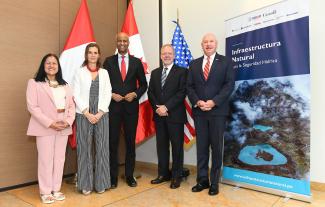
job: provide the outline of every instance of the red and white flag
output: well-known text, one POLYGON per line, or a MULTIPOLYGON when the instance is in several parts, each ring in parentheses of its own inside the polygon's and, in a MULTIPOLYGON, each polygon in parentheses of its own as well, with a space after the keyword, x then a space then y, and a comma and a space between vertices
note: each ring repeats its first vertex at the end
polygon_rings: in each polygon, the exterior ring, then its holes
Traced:
MULTIPOLYGON (((136 22, 134 15, 133 5, 131 0, 128 7, 125 17, 124 23, 121 31, 128 34, 130 43, 129 46, 129 54, 142 60, 147 80, 149 83, 150 75, 150 71, 146 62, 142 45, 136 22)), ((139 99, 139 114, 137 130, 136 137, 136 143, 139 143, 150 137, 155 134, 155 130, 154 123, 152 119, 153 115, 152 109, 148 100, 147 92, 139 99)))
POLYGON ((81 0, 81 4, 73 25, 70 33, 66 41, 66 43, 60 57, 60 62, 62 69, 63 76, 64 80, 71 84, 76 70, 81 67, 85 57, 84 54, 86 46, 90 43, 95 41, 94 34, 91 22, 87 4, 87 0, 81 0))
MULTIPOLYGON (((67 39, 62 53, 60 57, 60 63, 62 68, 62 72, 64 80, 68 82, 71 86, 73 79, 76 70, 80 68, 85 58, 84 54, 86 46, 90 43, 95 41, 94 34, 91 22, 87 4, 86 0, 82 0, 81 4, 73 25, 70 33, 67 39)), ((75 124, 73 124, 73 134, 69 138, 69 143, 72 148, 76 148, 76 141, 75 124)))

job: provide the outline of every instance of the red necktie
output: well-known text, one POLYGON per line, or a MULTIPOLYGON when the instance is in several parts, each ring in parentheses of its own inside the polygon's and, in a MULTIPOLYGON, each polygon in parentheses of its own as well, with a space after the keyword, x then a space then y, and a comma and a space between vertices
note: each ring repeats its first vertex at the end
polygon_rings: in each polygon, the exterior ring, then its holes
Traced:
POLYGON ((205 80, 209 79, 208 78, 209 73, 210 69, 210 59, 209 61, 210 57, 207 57, 207 61, 204 67, 204 72, 203 70, 205 80))
POLYGON ((124 61, 125 56, 122 56, 121 67, 121 73, 122 79, 124 82, 126 75, 126 68, 125 59, 124 61))

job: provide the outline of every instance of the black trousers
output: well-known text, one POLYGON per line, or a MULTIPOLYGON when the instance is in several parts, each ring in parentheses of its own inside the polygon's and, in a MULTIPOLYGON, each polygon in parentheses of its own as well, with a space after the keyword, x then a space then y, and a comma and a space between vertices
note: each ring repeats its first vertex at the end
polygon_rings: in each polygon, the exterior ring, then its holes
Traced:
POLYGON ((124 111, 120 113, 110 113, 109 117, 110 143, 110 168, 111 178, 115 180, 118 176, 118 153, 120 133, 121 125, 124 129, 126 154, 125 157, 125 177, 129 177, 133 176, 135 165, 135 139, 138 120, 138 114, 129 114, 124 111))
POLYGON ((170 123, 165 120, 155 122, 156 128, 156 145, 158 157, 158 175, 163 176, 172 176, 173 178, 177 178, 181 177, 183 166, 183 152, 184 130, 184 123, 170 123), (172 164, 171 173, 169 170, 170 145, 170 144, 171 142, 172 154, 172 164))
POLYGON ((208 174, 210 150, 211 147, 211 162, 212 160, 210 175, 210 180, 211 184, 217 184, 219 179, 221 166, 222 166, 223 154, 223 136, 225 128, 226 121, 226 117, 222 116, 194 116, 194 121, 196 133, 197 159, 197 182, 209 181, 208 174))

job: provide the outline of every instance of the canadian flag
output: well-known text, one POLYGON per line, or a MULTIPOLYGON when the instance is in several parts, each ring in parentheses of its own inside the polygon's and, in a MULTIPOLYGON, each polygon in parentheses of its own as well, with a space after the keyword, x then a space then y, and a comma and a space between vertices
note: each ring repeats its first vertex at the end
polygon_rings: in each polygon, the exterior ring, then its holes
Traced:
MULTIPOLYGON (((84 54, 86 46, 90 43, 95 41, 94 34, 91 22, 87 4, 86 0, 82 0, 81 4, 73 25, 70 33, 67 39, 62 54, 61 52, 60 61, 64 80, 68 82, 71 86, 73 79, 76 70, 80 68, 84 60, 84 54)), ((76 148, 75 125, 74 123, 73 128, 74 133, 69 137, 69 143, 72 148, 76 148)))
POLYGON ((63 78, 70 84, 71 84, 76 70, 81 67, 84 60, 84 54, 86 46, 90 43, 95 41, 94 34, 91 22, 87 4, 87 0, 81 0, 81 4, 73 25, 70 33, 66 41, 66 43, 60 57, 60 63, 62 68, 63 78))
MULTIPOLYGON (((129 35, 129 54, 142 60, 147 80, 149 83, 150 75, 150 71, 146 62, 142 45, 136 22, 134 15, 133 5, 131 0, 128 7, 125 17, 124 23, 121 31, 129 35)), ((139 114, 137 130, 136 137, 136 143, 139 143, 150 137, 155 134, 155 130, 154 123, 152 119, 153 115, 152 109, 148 100, 147 92, 140 98, 139 105, 139 114)))

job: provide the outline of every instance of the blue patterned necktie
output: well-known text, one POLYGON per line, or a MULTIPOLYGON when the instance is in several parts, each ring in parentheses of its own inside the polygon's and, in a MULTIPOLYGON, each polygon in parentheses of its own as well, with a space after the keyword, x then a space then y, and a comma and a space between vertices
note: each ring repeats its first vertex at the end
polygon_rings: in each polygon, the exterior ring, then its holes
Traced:
POLYGON ((163 89, 164 84, 165 84, 167 76, 167 72, 168 68, 164 68, 162 73, 161 80, 161 85, 163 89))

